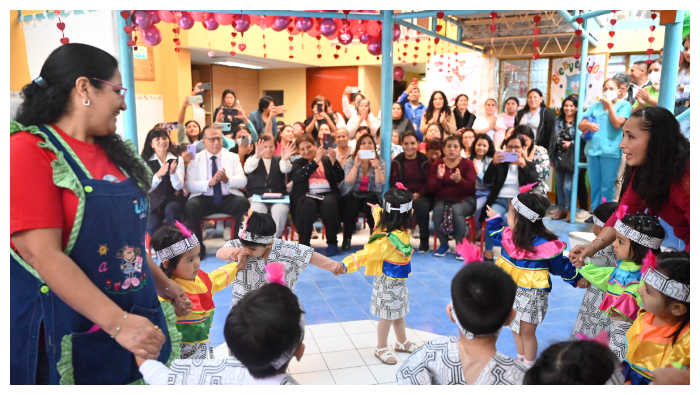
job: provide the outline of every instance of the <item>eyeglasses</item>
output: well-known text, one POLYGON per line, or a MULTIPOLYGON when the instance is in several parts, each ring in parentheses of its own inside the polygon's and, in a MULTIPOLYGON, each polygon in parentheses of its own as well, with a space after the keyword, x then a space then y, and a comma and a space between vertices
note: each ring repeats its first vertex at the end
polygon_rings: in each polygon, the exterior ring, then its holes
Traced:
POLYGON ((217 142, 221 142, 224 140, 220 137, 215 137, 213 138, 204 138, 201 140, 207 140, 212 143, 217 142))
POLYGON ((119 89, 119 94, 121 97, 123 102, 125 102, 126 92, 127 94, 127 89, 120 85, 115 84, 101 79, 95 78, 90 78, 90 79, 104 83, 116 89, 119 89))
POLYGON ((510 150, 517 150, 522 149, 522 146, 507 146, 506 148, 510 150))

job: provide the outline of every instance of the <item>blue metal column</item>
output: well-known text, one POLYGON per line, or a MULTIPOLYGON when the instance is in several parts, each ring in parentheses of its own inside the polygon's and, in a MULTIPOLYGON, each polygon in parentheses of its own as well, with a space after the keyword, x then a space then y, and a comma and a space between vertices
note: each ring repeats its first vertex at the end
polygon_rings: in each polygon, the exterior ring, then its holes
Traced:
POLYGON ((119 15, 119 11, 113 11, 116 15, 118 24, 117 31, 119 54, 119 68, 122 78, 122 86, 128 89, 125 98, 127 110, 122 113, 125 140, 131 140, 138 152, 138 141, 136 115, 134 70, 133 61, 133 49, 127 45, 128 37, 124 30, 127 21, 119 15))
POLYGON ((382 115, 381 122, 381 155, 386 164, 386 168, 384 192, 389 189, 389 178, 391 166, 392 128, 393 130, 392 117, 393 79, 393 14, 394 10, 382 10, 382 54, 381 77, 381 111, 382 115))
POLYGON ((574 160, 575 165, 572 183, 572 192, 569 200, 570 208, 570 223, 576 223, 576 208, 577 202, 579 169, 587 166, 580 163, 581 148, 581 136, 582 132, 578 130, 578 126, 582 120, 584 111, 584 106, 586 91, 586 75, 587 71, 586 67, 587 63, 589 41, 588 34, 585 33, 588 21, 584 20, 582 27, 584 31, 582 35, 581 58, 579 59, 580 67, 579 102, 577 112, 575 128, 576 134, 575 133, 574 160))
POLYGON ((680 59, 680 53, 682 49, 682 39, 683 19, 684 13, 681 9, 677 14, 675 22, 665 25, 664 52, 665 55, 662 61, 662 69, 660 83, 660 89, 658 101, 658 105, 667 109, 673 113, 675 104, 675 97, 678 73, 678 67, 680 59))

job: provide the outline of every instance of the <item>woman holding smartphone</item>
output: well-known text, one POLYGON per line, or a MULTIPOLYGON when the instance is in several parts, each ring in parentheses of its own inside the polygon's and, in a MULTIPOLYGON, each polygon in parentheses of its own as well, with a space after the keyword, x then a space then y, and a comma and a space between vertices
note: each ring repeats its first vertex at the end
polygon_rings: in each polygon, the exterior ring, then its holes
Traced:
POLYGON ((201 97, 198 93, 203 91, 201 88, 202 83, 198 82, 194 87, 190 96, 186 97, 181 107, 178 117, 178 143, 184 143, 193 144, 201 139, 202 122, 205 118, 204 110, 201 108, 201 104, 193 102, 193 98, 201 97), (193 119, 185 122, 186 108, 191 105, 192 107, 193 115, 193 119), (196 120, 200 118, 200 122, 196 120))
POLYGON ((341 187, 344 229, 342 251, 350 251, 352 236, 355 230, 358 215, 361 210, 364 214, 371 232, 374 228, 375 223, 372 214, 372 209, 367 203, 380 205, 380 198, 386 179, 386 164, 383 159, 376 154, 376 144, 372 135, 364 134, 357 142, 357 149, 352 157, 348 158, 344 168, 345 178, 341 187))
POLYGON ((232 129, 233 131, 239 124, 243 124, 243 120, 237 117, 230 109, 236 109, 241 110, 237 97, 234 91, 230 89, 225 89, 222 94, 221 105, 215 109, 212 115, 214 120, 216 120, 219 113, 223 111, 223 109, 227 109, 224 119, 222 117, 220 122, 231 123, 232 129))
POLYGON ((315 140, 320 142, 319 132, 321 125, 327 125, 332 134, 336 129, 336 122, 329 113, 324 96, 319 95, 314 98, 311 103, 311 107, 313 114, 304 121, 306 133, 310 134, 315 140))

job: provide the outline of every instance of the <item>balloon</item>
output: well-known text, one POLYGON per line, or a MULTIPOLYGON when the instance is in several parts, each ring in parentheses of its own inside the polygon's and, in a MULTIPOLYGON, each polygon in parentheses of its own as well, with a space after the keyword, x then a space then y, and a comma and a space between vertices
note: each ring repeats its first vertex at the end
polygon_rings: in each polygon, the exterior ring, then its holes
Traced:
POLYGON ((150 14, 146 11, 138 10, 133 13, 131 18, 133 23, 143 29, 147 28, 152 25, 152 20, 150 14))
POLYGON ((312 28, 308 31, 308 35, 315 38, 315 37, 319 37, 320 35, 318 24, 314 22, 312 28))
POLYGON ((299 17, 297 17, 294 24, 297 29, 302 32, 307 32, 312 29, 313 25, 313 22, 311 18, 299 17))
POLYGON ((197 22, 203 22, 204 20, 204 12, 190 11, 189 12, 190 14, 193 19, 197 22))
POLYGON ((272 22, 274 17, 272 16, 259 16, 258 19, 258 25, 263 31, 268 28, 269 28, 272 22))
POLYGON ((250 18, 246 15, 240 15, 240 14, 234 16, 234 22, 236 25, 235 29, 239 32, 247 32, 250 27, 250 18))
POLYGON ((332 41, 333 40, 337 39, 339 35, 339 30, 335 30, 337 31, 331 35, 326 37, 327 39, 332 41))
POLYGON ((377 37, 381 35, 381 31, 382 27, 378 21, 370 20, 371 21, 367 21, 366 28, 370 36, 377 37))
POLYGON ((375 56, 378 56, 382 54, 382 50, 381 41, 379 38, 373 37, 371 37, 367 45, 367 50, 368 48, 369 53, 375 56))
POLYGON ((159 16, 157 11, 153 10, 147 12, 150 14, 152 20, 152 24, 154 25, 160 22, 161 22, 161 18, 159 16))
POLYGON ((399 25, 398 24, 394 24, 393 27, 393 41, 398 41, 401 36, 401 30, 399 25))
POLYGON ((288 32, 290 27, 293 29, 290 32, 291 35, 295 36, 299 34, 300 32, 296 27, 294 24, 289 24, 291 25, 287 28, 288 32))
POLYGON ((204 28, 210 31, 216 30, 219 26, 219 23, 216 21, 214 13, 208 13, 207 17, 203 22, 204 28))
POLYGON ((319 29, 318 29, 321 34, 326 37, 332 36, 333 34, 337 32, 337 25, 335 21, 333 19, 329 18, 325 18, 320 22, 319 27, 319 29))
POLYGON ((150 46, 154 46, 158 45, 161 41, 162 37, 161 33, 157 27, 153 25, 141 30, 141 34, 140 35, 142 40, 146 45, 150 46))
POLYGON ((249 17, 251 21, 251 25, 258 25, 258 27, 262 16, 260 15, 249 15, 249 17))
POLYGON ((290 19, 288 17, 276 16, 278 17, 274 17, 271 28, 275 31, 278 32, 285 30, 290 23, 290 19))
POLYGON ((354 37, 352 33, 348 30, 339 35, 339 42, 344 45, 348 45, 352 42, 354 37))
POLYGON ((214 17, 217 23, 221 25, 230 25, 233 21, 233 14, 223 13, 216 13, 215 12, 214 17))
POLYGON ((362 44, 366 44, 369 42, 370 38, 369 34, 365 32, 359 36, 359 39, 362 44))
POLYGON ((358 37, 362 35, 362 34, 366 32, 366 26, 364 21, 360 20, 351 20, 350 25, 350 31, 351 31, 353 35, 358 37))
POLYGON ((182 29, 187 30, 191 29, 193 26, 195 21, 189 13, 190 12, 182 12, 182 16, 179 20, 179 25, 182 29))
POLYGON ((399 82, 403 81, 403 80, 405 76, 405 72, 402 67, 398 66, 396 67, 395 67, 393 72, 394 78, 394 80, 399 82))
POLYGON ((172 23, 176 22, 176 20, 175 16, 172 11, 166 10, 158 10, 157 12, 160 19, 162 21, 165 23, 172 23))

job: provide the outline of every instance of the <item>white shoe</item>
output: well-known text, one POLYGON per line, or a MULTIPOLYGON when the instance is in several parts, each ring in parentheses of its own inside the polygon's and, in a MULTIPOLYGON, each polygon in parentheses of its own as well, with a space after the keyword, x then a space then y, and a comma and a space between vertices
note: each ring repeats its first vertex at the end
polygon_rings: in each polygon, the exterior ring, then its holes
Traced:
POLYGON ((576 214, 576 218, 578 219, 585 220, 589 218, 592 214, 585 210, 581 210, 576 214))
POLYGON ((320 236, 315 227, 316 226, 312 227, 312 239, 319 239, 320 237, 320 236))

